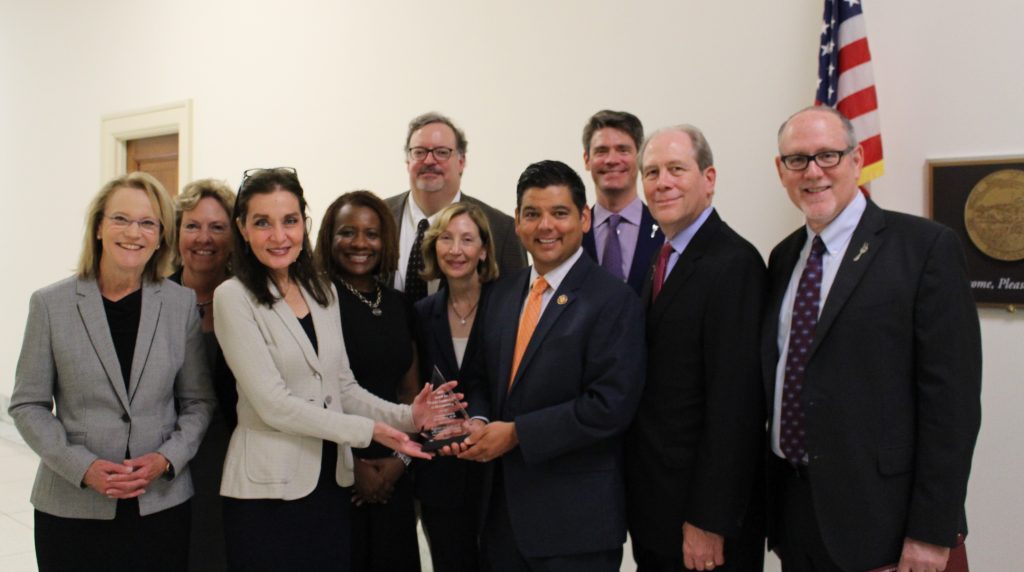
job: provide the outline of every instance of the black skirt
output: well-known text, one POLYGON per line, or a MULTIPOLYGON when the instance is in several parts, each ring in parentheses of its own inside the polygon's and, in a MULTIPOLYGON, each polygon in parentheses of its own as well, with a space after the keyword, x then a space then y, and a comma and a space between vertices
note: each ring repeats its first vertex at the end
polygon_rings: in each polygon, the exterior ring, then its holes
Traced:
POLYGON ((308 496, 294 500, 266 499, 238 499, 225 497, 223 501, 226 548, 229 570, 249 572, 291 570, 349 570, 351 555, 350 490, 338 485, 335 478, 338 450, 336 443, 324 440, 320 476, 316 487, 308 496))

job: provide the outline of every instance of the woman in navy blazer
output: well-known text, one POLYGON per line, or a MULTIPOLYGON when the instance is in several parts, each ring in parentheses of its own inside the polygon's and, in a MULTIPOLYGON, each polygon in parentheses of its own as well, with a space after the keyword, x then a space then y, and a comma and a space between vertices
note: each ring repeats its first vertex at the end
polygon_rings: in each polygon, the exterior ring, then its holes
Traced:
POLYGON ((35 510, 35 546, 39 570, 121 569, 186 570, 192 485, 188 463, 197 451, 214 406, 194 292, 162 278, 171 258, 175 231, 173 206, 159 182, 145 173, 134 173, 109 181, 93 199, 86 219, 86 233, 77 275, 33 293, 9 411, 26 442, 41 458, 31 498, 35 510))
MULTIPOLYGON (((499 276, 494 245, 486 216, 478 206, 462 202, 444 208, 425 234, 422 248, 425 280, 444 278, 442 287, 434 294, 416 303, 422 330, 426 367, 437 367, 446 380, 468 380, 481 378, 471 372, 482 365, 480 338, 484 329, 481 317, 485 314, 491 282, 499 276)), ((480 569, 476 540, 482 465, 464 462, 452 457, 443 457, 417 468, 416 493, 421 503, 421 517, 425 532, 429 539, 434 570, 447 572, 475 571, 480 569)), ((469 394, 473 388, 460 385, 460 391, 469 394)))

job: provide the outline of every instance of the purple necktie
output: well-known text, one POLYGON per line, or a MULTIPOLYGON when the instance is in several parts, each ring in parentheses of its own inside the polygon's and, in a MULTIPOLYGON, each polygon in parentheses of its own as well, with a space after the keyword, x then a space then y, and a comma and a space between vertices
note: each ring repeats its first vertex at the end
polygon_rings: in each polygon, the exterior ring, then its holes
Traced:
POLYGON ((625 279, 622 268, 622 256, 621 247, 618 235, 618 227, 622 219, 621 215, 615 214, 611 214, 608 219, 608 230, 601 265, 604 268, 613 276, 620 280, 624 281, 625 279))
POLYGON ((814 336, 819 313, 822 276, 822 257, 826 247, 820 237, 815 235, 806 264, 799 281, 792 312, 781 407, 780 434, 780 448, 787 459, 792 463, 807 464, 807 459, 804 419, 801 398, 807 361, 814 336))

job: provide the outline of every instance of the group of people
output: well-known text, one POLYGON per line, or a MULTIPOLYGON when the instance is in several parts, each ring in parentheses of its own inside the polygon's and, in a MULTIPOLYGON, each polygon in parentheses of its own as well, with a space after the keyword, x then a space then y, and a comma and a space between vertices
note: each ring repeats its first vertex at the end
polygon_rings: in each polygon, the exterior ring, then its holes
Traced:
POLYGON ((871 570, 891 565, 900 572, 941 571, 965 534, 964 498, 980 416, 981 338, 960 244, 952 231, 928 220, 880 209, 857 186, 864 155, 847 118, 821 107, 797 111, 779 128, 776 164, 782 185, 807 222, 773 249, 767 268, 757 250, 724 222, 712 205, 717 174, 709 142, 694 125, 669 126, 645 137, 641 122, 629 112, 600 110, 583 127, 583 159, 596 188, 596 204, 587 206, 583 180, 569 165, 548 159, 527 166, 517 182, 514 218, 461 192, 467 137, 448 117, 430 112, 411 121, 405 143, 410 191, 384 200, 365 190, 342 194, 326 210, 313 249, 305 193, 293 168, 246 170, 236 196, 224 183, 207 179, 191 183, 172 201, 158 182, 144 172, 124 175, 105 184, 90 205, 77 274, 33 293, 9 411, 24 439, 42 457, 34 488, 36 555, 41 571, 135 567, 160 570, 420 570, 415 522, 421 520, 436 571, 618 571, 628 530, 638 571, 762 570, 766 538, 787 572, 871 570), (466 438, 428 454, 420 437, 467 406, 466 438))

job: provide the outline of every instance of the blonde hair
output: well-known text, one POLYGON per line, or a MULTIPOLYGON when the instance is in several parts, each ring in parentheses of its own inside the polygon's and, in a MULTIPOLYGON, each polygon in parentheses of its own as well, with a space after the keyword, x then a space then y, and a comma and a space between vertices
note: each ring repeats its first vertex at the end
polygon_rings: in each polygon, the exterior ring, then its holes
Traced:
POLYGON ((233 224, 232 217, 236 196, 234 192, 225 181, 209 178, 189 182, 174 200, 175 212, 175 221, 174 226, 176 230, 172 264, 176 268, 180 267, 182 263, 179 248, 178 240, 180 240, 181 224, 184 213, 195 209, 201 200, 208 197, 216 200, 225 211, 229 225, 233 224))
POLYGON ((160 281, 168 272, 174 255, 174 249, 170 246, 176 244, 176 231, 174 211, 171 200, 161 183, 151 175, 143 172, 132 172, 109 181, 103 186, 92 200, 87 211, 82 249, 76 273, 80 278, 97 279, 102 251, 102 245, 97 233, 104 216, 104 210, 111 195, 117 190, 123 188, 139 189, 145 192, 155 206, 156 214, 161 224, 160 241, 156 250, 144 268, 143 278, 152 282, 160 281))
POLYGON ((497 279, 499 275, 499 268, 496 261, 495 250, 488 221, 485 214, 478 206, 464 202, 457 202, 445 207, 438 215, 434 222, 425 233, 422 245, 424 268, 421 274, 424 280, 440 279, 442 275, 437 262, 436 245, 439 236, 445 231, 452 220, 456 217, 465 214, 474 222, 478 229, 482 244, 486 253, 486 260, 479 261, 476 268, 481 284, 497 279))

